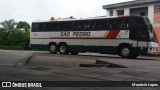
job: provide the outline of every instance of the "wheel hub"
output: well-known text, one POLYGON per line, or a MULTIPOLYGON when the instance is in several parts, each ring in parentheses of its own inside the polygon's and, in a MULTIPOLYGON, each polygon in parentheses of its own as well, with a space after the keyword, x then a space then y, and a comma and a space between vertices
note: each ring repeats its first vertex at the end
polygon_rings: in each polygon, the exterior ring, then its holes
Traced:
POLYGON ((128 56, 129 54, 129 49, 127 48, 123 48, 122 51, 122 55, 124 56, 128 56))
POLYGON ((65 46, 61 46, 60 49, 60 50, 62 53, 66 52, 66 47, 65 46))
POLYGON ((53 53, 56 49, 56 47, 52 45, 50 48, 50 49, 53 53))

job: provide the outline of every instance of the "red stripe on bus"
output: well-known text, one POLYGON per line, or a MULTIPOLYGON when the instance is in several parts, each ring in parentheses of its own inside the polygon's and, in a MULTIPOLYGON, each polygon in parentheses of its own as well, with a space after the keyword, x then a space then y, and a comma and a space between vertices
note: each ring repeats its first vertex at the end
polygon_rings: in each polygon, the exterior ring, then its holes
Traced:
POLYGON ((98 39, 99 38, 100 39, 105 37, 82 37, 84 36, 80 37, 67 37, 63 36, 65 37, 50 37, 48 38, 55 39, 67 39, 65 38, 70 39, 75 39, 73 38, 78 39, 76 38, 81 39, 98 39))
POLYGON ((111 30, 107 36, 108 39, 115 39, 120 31, 121 30, 111 30))

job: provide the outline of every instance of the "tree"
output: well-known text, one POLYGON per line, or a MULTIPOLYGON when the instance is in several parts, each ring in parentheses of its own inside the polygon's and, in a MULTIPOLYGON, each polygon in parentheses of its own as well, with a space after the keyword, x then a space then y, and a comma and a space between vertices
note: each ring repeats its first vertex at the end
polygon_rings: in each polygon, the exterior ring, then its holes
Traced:
POLYGON ((21 21, 19 22, 18 23, 16 28, 18 29, 22 29, 25 30, 26 33, 30 28, 30 26, 27 22, 23 21, 21 21))
POLYGON ((21 46, 25 49, 28 49, 29 48, 30 36, 30 26, 27 22, 23 21, 18 22, 18 23, 16 22, 12 19, 8 20, 4 20, 6 21, 0 23, 2 27, 1 29, 0 27, 0 44, 5 45, 17 46, 21 46))
POLYGON ((20 23, 19 21, 16 28, 22 30, 24 30, 23 36, 23 40, 24 48, 27 49, 29 48, 30 36, 30 27, 29 23, 28 23, 24 21, 20 21, 20 23))
POLYGON ((17 23, 12 19, 8 20, 4 20, 6 21, 0 23, 2 26, 1 30, 4 30, 0 32, 3 32, 4 37, 2 38, 7 41, 4 42, 5 45, 9 45, 10 44, 9 40, 10 42, 10 38, 12 34, 14 31, 15 29, 16 31, 16 27, 17 23))
POLYGON ((5 41, 4 29, 2 28, 0 28, 0 45, 4 44, 6 40, 5 41))

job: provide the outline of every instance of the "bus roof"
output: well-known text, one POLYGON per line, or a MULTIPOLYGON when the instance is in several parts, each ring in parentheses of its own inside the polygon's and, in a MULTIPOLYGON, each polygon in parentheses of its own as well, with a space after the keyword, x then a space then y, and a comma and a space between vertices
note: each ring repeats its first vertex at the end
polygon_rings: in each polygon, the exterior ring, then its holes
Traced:
POLYGON ((131 16, 118 16, 106 17, 107 16, 101 17, 91 17, 87 18, 73 19, 63 19, 62 17, 62 19, 48 20, 49 21, 41 20, 37 20, 32 22, 32 23, 43 22, 51 22, 64 21, 73 21, 86 20, 91 20, 102 19, 115 18, 129 17, 142 17, 144 16, 139 16, 133 15, 131 16))

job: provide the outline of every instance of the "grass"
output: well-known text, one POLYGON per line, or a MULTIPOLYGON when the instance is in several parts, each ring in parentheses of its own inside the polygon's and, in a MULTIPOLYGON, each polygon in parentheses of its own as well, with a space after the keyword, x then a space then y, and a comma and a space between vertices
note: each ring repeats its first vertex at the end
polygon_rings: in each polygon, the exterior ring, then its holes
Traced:
POLYGON ((8 46, 0 45, 0 49, 9 50, 24 50, 22 46, 8 46))

